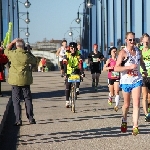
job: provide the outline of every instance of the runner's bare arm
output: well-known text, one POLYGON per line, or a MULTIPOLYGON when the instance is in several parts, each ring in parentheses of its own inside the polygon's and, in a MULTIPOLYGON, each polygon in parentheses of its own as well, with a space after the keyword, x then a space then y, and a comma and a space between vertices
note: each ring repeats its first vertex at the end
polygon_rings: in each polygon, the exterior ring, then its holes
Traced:
POLYGON ((141 53, 140 64, 141 68, 142 66, 143 72, 145 71, 146 73, 147 70, 145 64, 143 60, 142 52, 139 53, 141 53))
POLYGON ((123 50, 122 49, 119 53, 116 64, 114 68, 114 71, 118 72, 122 72, 128 70, 134 69, 138 67, 137 66, 136 64, 133 64, 129 66, 121 66, 122 61, 126 58, 126 52, 123 50))
POLYGON ((109 58, 106 62, 106 63, 103 68, 103 71, 107 71, 112 68, 107 66, 110 64, 108 63, 110 63, 110 59, 109 58))
POLYGON ((59 56, 61 49, 59 48, 56 53, 57 56, 59 56))

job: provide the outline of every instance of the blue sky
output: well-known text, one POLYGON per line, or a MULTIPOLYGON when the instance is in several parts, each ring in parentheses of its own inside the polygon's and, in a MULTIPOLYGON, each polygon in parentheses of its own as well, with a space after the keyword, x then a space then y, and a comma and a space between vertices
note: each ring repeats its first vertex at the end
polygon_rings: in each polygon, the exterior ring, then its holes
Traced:
MULTIPOLYGON (((56 40, 60 39, 61 41, 64 37, 64 33, 65 34, 65 38, 67 38, 68 42, 71 41, 71 37, 69 37, 68 33, 65 33, 69 30, 70 26, 75 27, 79 27, 79 25, 74 21, 73 20, 77 17, 77 13, 79 5, 84 2, 82 1, 84 0, 29 0, 31 3, 31 7, 28 9, 29 13, 29 17, 31 21, 29 25, 29 33, 30 31, 29 41, 30 43, 34 43, 38 41, 42 41, 45 37, 47 40, 51 40, 52 38, 56 40)), ((142 0, 135 0, 136 2, 136 13, 135 11, 136 28, 135 26, 136 37, 140 37, 142 33, 141 30, 141 21, 142 23, 141 4, 142 0)), ((118 13, 117 18, 118 16, 117 29, 118 29, 117 34, 118 38, 120 38, 121 31, 119 30, 121 29, 120 22, 120 0, 116 0, 118 1, 117 9, 118 13)), ((78 28, 73 30, 74 36, 74 40, 78 38, 79 34, 79 30, 78 28)), ((26 8, 20 2, 19 6, 20 12, 26 12, 26 8)), ((27 26, 25 22, 24 21, 20 19, 20 27, 25 27, 27 26)), ((150 6, 150 0, 146 0, 147 2, 147 14, 150 14, 150 9, 148 9, 148 6, 150 6)), ((147 31, 150 35, 150 30, 149 25, 150 27, 150 22, 148 19, 147 27, 147 31)), ((20 35, 22 38, 26 38, 25 33, 21 31, 20 35)), ((83 12, 83 5, 81 5, 80 10, 80 12, 83 12)), ((26 19, 26 15, 22 16, 23 19, 26 19)), ((129 32, 129 22, 128 25, 128 29, 127 29, 129 32)), ((19 1, 23 2, 26 0, 21 0, 19 1)), ((130 21, 128 16, 128 22, 130 21)), ((111 37, 112 39, 112 35, 111 33, 111 37)))

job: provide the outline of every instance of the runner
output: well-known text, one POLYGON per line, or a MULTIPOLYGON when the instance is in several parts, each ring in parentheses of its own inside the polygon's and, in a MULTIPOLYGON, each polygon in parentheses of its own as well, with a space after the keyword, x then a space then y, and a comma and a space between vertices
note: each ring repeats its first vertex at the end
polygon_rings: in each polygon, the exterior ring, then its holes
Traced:
MULTIPOLYGON (((83 74, 83 68, 79 68, 80 60, 80 56, 77 49, 77 43, 73 42, 69 43, 70 50, 71 51, 65 54, 63 62, 67 65, 65 72, 67 76, 66 77, 66 108, 69 108, 70 105, 69 100, 71 87, 71 83, 70 82, 69 84, 67 79, 72 73, 77 74, 83 74), (73 71, 74 69, 74 73, 73 71)), ((76 84, 77 87, 76 88, 77 96, 79 93, 79 87, 80 83, 78 81, 76 84)))
POLYGON ((121 126, 121 130, 122 132, 126 132, 127 130, 127 114, 129 109, 130 103, 130 98, 132 92, 133 106, 133 130, 132 134, 136 136, 139 132, 138 125, 138 121, 140 113, 140 100, 141 92, 142 80, 142 76, 140 72, 140 64, 144 72, 142 73, 146 76, 147 76, 147 72, 143 58, 139 49, 137 48, 135 48, 135 33, 131 32, 127 32, 125 42, 126 40, 126 47, 120 51, 120 52, 117 59, 116 65, 114 69, 114 71, 121 72, 120 85, 121 89, 122 87, 122 92, 124 100, 124 103, 122 108, 123 114, 122 122, 121 126))
POLYGON ((64 72, 63 59, 64 56, 66 51, 67 41, 65 40, 62 41, 62 46, 57 50, 56 54, 59 58, 60 68, 61 73, 61 77, 64 77, 64 72))
MULTIPOLYGON (((148 77, 143 77, 142 96, 143 94, 142 98, 143 96, 142 102, 143 108, 145 115, 145 121, 150 121, 150 37, 146 32, 144 35, 143 33, 142 39, 143 47, 139 48, 142 50, 142 54, 144 62, 145 62, 146 68, 148 71, 148 77)), ((143 71, 141 67, 141 69, 141 74, 143 71)))
POLYGON ((93 52, 90 53, 88 57, 90 62, 90 66, 92 77, 92 87, 96 88, 95 89, 95 91, 97 91, 97 87, 99 82, 99 78, 101 73, 101 61, 105 60, 104 59, 104 55, 100 52, 98 50, 98 46, 99 45, 95 44, 93 46, 93 52), (95 81, 96 79, 96 83, 95 85, 95 81))
POLYGON ((111 47, 109 51, 109 54, 107 54, 111 56, 111 58, 110 58, 106 61, 106 65, 105 63, 103 70, 106 71, 108 71, 108 77, 109 91, 109 95, 108 104, 111 105, 112 105, 112 99, 115 94, 115 100, 116 104, 114 108, 114 109, 117 113, 118 109, 118 106, 120 98, 119 93, 119 84, 120 74, 118 72, 114 72, 114 68, 116 64, 117 54, 117 48, 115 47, 111 47))

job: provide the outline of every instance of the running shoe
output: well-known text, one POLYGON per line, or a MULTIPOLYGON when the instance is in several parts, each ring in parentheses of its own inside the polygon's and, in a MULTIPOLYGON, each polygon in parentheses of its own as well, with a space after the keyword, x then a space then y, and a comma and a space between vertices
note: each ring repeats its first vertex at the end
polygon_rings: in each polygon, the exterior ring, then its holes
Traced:
POLYGON ((95 87, 95 91, 98 91, 98 87, 96 85, 95 87))
POLYGON ((121 128, 121 132, 125 133, 127 130, 127 122, 123 122, 122 120, 121 128))
POLYGON ((138 127, 134 127, 133 130, 132 135, 137 136, 135 135, 139 134, 139 130, 138 127))
POLYGON ((149 112, 146 116, 145 114, 145 122, 150 122, 150 114, 149 112))
POLYGON ((79 88, 76 88, 76 94, 79 95, 80 91, 79 92, 79 88))
POLYGON ((70 106, 70 102, 68 101, 66 101, 66 108, 69 108, 70 106))
POLYGON ((119 108, 117 107, 119 106, 115 106, 114 109, 116 112, 117 112, 119 108))
POLYGON ((112 99, 113 98, 109 97, 108 102, 109 105, 112 105, 112 99))

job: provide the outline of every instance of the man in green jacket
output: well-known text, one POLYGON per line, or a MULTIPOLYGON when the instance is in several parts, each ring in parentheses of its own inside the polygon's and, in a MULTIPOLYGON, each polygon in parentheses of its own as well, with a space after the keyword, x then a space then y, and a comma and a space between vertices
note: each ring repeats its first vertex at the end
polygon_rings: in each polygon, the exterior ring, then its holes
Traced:
POLYGON ((36 57, 30 52, 24 50, 24 41, 21 39, 14 39, 7 47, 4 52, 5 54, 9 59, 9 60, 11 63, 9 71, 8 80, 8 82, 11 86, 12 84, 12 99, 14 108, 14 112, 16 117, 16 120, 15 125, 18 126, 22 125, 21 114, 21 110, 20 103, 21 95, 23 94, 25 102, 27 118, 29 119, 29 123, 32 124, 36 124, 35 119, 32 117, 34 116, 33 111, 32 98, 31 93, 30 86, 33 82, 32 71, 30 68, 29 64, 34 65, 36 65, 37 61, 36 57), (15 46, 17 48, 14 50, 11 49, 15 46))

